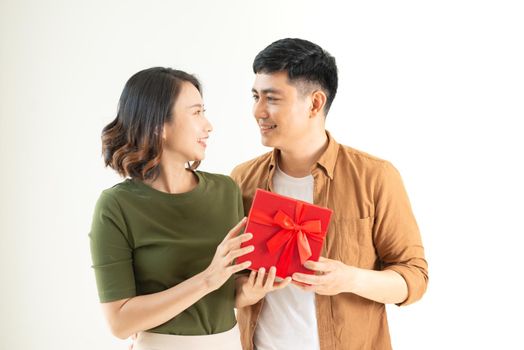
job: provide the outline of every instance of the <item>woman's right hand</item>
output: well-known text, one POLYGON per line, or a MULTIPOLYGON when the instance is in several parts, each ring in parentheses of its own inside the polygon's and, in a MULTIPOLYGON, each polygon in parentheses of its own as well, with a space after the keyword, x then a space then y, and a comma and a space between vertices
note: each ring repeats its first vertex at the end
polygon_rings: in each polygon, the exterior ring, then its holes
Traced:
POLYGON ((218 246, 215 254, 211 263, 203 273, 207 287, 213 290, 220 288, 233 274, 247 268, 251 265, 251 261, 246 261, 239 264, 233 264, 234 259, 254 251, 254 246, 252 245, 240 248, 240 245, 244 242, 248 241, 252 238, 252 234, 250 233, 239 234, 246 224, 247 219, 243 218, 235 227, 230 230, 223 240, 218 246))
POLYGON ((267 274, 264 267, 262 267, 257 271, 253 270, 248 276, 241 276, 237 277, 236 282, 237 297, 236 298, 236 307, 239 308, 257 303, 260 299, 264 298, 267 293, 287 287, 293 279, 289 276, 279 282, 276 282, 276 270, 275 266, 271 266, 267 274))

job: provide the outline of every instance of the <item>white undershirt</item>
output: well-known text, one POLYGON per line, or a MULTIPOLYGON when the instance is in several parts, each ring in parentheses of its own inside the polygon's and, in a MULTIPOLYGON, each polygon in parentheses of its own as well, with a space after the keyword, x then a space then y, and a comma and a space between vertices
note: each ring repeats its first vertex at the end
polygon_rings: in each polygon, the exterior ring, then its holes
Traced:
MULTIPOLYGON (((286 349, 319 350, 319 340, 318 335, 315 302, 315 293, 303 291, 291 283, 288 287, 267 294, 255 329, 254 342, 256 350, 279 350, 286 349)), ((276 193, 311 203, 313 203, 313 197, 314 183, 312 175, 302 178, 294 178, 281 171, 277 166, 273 179, 273 189, 276 193)))

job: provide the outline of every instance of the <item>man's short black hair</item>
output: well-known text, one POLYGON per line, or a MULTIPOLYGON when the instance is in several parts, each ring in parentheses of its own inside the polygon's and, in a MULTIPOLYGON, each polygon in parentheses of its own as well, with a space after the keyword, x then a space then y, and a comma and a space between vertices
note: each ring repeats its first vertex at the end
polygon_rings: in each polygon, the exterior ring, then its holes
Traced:
POLYGON ((261 51, 255 58, 253 65, 253 69, 254 73, 270 73, 286 71, 288 75, 289 81, 293 83, 301 81, 315 85, 319 85, 327 96, 327 100, 324 109, 326 116, 336 95, 338 84, 338 76, 335 58, 318 45, 306 40, 294 38, 285 38, 274 42, 261 51))

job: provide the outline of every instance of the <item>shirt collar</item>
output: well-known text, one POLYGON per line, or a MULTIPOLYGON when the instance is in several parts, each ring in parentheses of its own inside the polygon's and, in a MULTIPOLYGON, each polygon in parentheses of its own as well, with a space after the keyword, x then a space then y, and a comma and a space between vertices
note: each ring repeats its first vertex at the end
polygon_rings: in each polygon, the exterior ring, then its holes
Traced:
MULTIPOLYGON (((333 175, 339 148, 339 144, 334 140, 330 133, 326 129, 326 133, 328 140, 328 144, 325 150, 322 154, 317 161, 316 166, 322 169, 331 180, 333 180, 333 175)), ((280 152, 280 150, 274 148, 271 156, 268 169, 270 174, 272 174, 274 169, 275 169, 280 152)))

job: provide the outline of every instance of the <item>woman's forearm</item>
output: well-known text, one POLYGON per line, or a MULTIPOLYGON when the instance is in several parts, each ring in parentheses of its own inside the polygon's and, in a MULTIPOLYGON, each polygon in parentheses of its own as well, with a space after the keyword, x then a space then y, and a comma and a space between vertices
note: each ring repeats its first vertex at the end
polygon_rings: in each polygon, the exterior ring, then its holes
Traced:
POLYGON ((212 291, 207 282, 204 273, 200 273, 189 279, 171 288, 164 291, 152 294, 139 296, 114 302, 102 304, 112 332, 116 336, 122 339, 127 338, 133 334, 142 331, 153 328, 168 321, 192 305, 206 295, 212 291))

